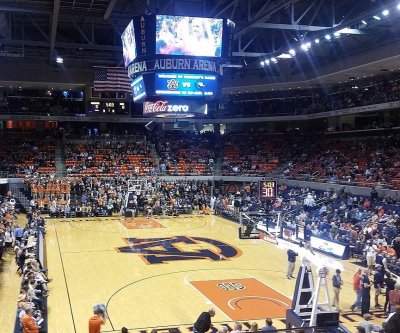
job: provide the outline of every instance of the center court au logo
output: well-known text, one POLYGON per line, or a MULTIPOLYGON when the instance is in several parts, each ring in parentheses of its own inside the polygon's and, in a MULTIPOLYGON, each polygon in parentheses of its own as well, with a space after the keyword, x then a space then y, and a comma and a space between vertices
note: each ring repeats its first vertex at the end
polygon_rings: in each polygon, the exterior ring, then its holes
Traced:
POLYGON ((201 237, 173 236, 174 237, 152 238, 123 238, 128 246, 116 248, 119 253, 128 253, 137 254, 148 264, 157 264, 175 261, 190 260, 197 260, 206 259, 212 261, 225 261, 235 257, 241 256, 242 252, 237 248, 224 242, 218 240, 201 237), (187 250, 182 250, 187 247, 193 246, 193 249, 187 250))

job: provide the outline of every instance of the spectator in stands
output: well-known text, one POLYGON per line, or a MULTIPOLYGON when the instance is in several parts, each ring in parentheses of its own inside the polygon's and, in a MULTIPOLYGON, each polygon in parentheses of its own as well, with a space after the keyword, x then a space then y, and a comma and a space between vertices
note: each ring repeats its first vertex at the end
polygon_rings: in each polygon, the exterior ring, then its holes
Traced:
POLYGON ((265 322, 266 322, 266 326, 262 327, 261 330, 262 333, 269 332, 275 332, 277 331, 276 327, 273 326, 273 323, 271 319, 269 318, 267 318, 265 322))
POLYGON ((5 233, 0 231, 0 260, 3 260, 3 258, 2 258, 5 245, 5 233))
POLYGON ((367 244, 364 251, 366 252, 366 256, 368 269, 372 270, 374 269, 376 253, 377 251, 377 247, 373 244, 372 240, 368 240, 367 244))
MULTIPOLYGON (((247 116, 302 114, 308 114, 361 106, 399 100, 399 95, 397 86, 398 79, 392 80, 388 83, 383 77, 379 77, 376 82, 359 82, 360 89, 352 87, 341 86, 331 89, 327 89, 328 93, 320 89, 314 90, 291 91, 248 93, 226 96, 222 99, 223 107, 226 111, 226 116, 247 116)), ((372 122, 360 128, 377 128, 376 122, 372 122)), ((331 125, 327 131, 332 132, 339 130, 331 125)))
POLYGON ((5 234, 4 233, 5 241, 5 245, 6 249, 8 249, 12 248, 12 243, 14 242, 14 238, 12 230, 10 227, 6 227, 5 234))
POLYGON ((21 292, 18 296, 17 301, 17 311, 23 310, 24 306, 28 304, 29 305, 30 305, 29 301, 28 301, 26 293, 25 294, 22 290, 21 292))
POLYGON ((396 283, 394 289, 389 292, 389 313, 393 313, 395 309, 400 307, 400 284, 398 283, 396 283))
MULTIPOLYGON (((38 285, 36 281, 34 280, 33 275, 25 275, 25 279, 26 279, 23 283, 23 289, 27 295, 28 300, 36 305, 41 311, 45 311, 44 301, 42 297, 39 297, 36 295, 38 294, 42 296, 42 290, 38 288, 37 290, 38 285)), ((43 295, 46 296, 48 295, 43 295)))
POLYGON ((220 333, 229 333, 229 328, 227 326, 223 325, 222 327, 221 325, 221 329, 217 332, 220 333))
POLYGON ((389 318, 384 326, 384 332, 387 333, 396 333, 400 332, 400 307, 396 307, 395 311, 391 317, 389 318))
POLYGON ((232 331, 230 332, 233 333, 243 333, 242 326, 243 325, 239 322, 235 322, 234 325, 234 327, 232 331))
POLYGON ((22 332, 25 333, 39 333, 39 330, 41 327, 37 325, 33 317, 32 316, 32 309, 30 305, 26 305, 24 308, 25 313, 21 319, 22 332))
POLYGON ((388 244, 386 251, 385 251, 389 256, 396 257, 396 252, 393 248, 392 245, 388 244))
POLYGON ((106 322, 106 318, 105 313, 103 309, 97 306, 94 306, 94 314, 89 320, 89 333, 100 333, 101 329, 101 326, 105 324, 106 322))
POLYGON ((251 323, 251 324, 250 328, 248 332, 258 332, 258 324, 255 322, 251 323))
POLYGON ((14 232, 14 234, 15 240, 19 242, 20 243, 21 243, 23 235, 23 230, 19 225, 15 225, 14 232))

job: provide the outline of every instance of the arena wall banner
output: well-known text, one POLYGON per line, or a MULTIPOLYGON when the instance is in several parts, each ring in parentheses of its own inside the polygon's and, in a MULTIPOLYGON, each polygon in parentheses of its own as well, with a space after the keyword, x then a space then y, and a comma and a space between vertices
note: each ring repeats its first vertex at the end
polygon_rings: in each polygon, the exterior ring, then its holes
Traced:
POLYGON ((224 182, 224 183, 221 188, 222 192, 222 194, 226 195, 229 194, 235 194, 240 193, 244 185, 242 180, 239 182, 224 182))
POLYGON ((349 258, 349 245, 335 240, 319 237, 312 235, 310 237, 309 232, 304 227, 304 226, 297 225, 293 226, 282 226, 281 229, 280 238, 291 242, 298 243, 306 241, 310 241, 311 247, 315 250, 336 258, 344 259, 345 260, 349 258))
POLYGON ((310 241, 312 248, 319 251, 332 256, 335 257, 343 259, 348 259, 349 257, 349 245, 333 240, 318 237, 314 236, 310 236, 310 241))

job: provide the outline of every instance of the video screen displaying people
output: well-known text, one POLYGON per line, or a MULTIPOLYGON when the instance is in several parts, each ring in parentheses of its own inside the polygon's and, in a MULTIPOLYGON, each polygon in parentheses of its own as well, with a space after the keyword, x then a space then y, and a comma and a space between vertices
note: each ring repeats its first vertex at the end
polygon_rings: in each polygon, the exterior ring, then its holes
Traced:
POLYGON ((136 57, 137 56, 136 51, 136 45, 135 40, 134 27, 133 20, 132 20, 124 31, 121 36, 123 48, 123 54, 125 67, 127 67, 136 57))
POLYGON ((163 15, 157 15, 156 20, 156 54, 175 55, 197 56, 208 57, 221 57, 221 52, 222 40, 223 20, 219 19, 192 17, 171 16, 163 15))

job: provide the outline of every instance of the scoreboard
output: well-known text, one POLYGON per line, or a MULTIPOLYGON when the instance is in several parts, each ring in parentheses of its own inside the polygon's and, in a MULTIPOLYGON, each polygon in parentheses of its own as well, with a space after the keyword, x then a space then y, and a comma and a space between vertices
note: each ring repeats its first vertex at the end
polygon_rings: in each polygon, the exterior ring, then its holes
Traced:
POLYGON ((114 115, 128 115, 129 113, 129 106, 127 102, 121 101, 101 100, 103 101, 89 101, 88 103, 87 114, 90 115, 103 115, 107 114, 114 115))
POLYGON ((259 181, 259 196, 260 200, 267 200, 276 198, 277 194, 277 182, 275 181, 268 180, 266 181, 259 181))
POLYGON ((233 41, 235 24, 228 19, 163 15, 151 15, 134 16, 121 35, 123 50, 124 63, 126 67, 135 62, 153 58, 154 59, 172 58, 177 56, 190 57, 194 58, 199 57, 216 59, 227 58, 231 56, 233 41))
MULTIPOLYGON (((220 83, 223 72, 223 64, 231 57, 235 24, 228 19, 166 15, 152 15, 134 16, 121 36, 125 66, 128 70, 128 75, 131 79, 131 89, 134 103, 143 103, 143 114, 151 117, 170 116, 177 118, 181 117, 198 116, 208 114, 208 102, 217 99, 220 93, 220 83)), ((100 106, 93 112, 107 112, 104 106, 100 106)))

